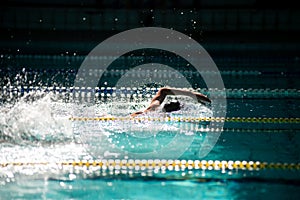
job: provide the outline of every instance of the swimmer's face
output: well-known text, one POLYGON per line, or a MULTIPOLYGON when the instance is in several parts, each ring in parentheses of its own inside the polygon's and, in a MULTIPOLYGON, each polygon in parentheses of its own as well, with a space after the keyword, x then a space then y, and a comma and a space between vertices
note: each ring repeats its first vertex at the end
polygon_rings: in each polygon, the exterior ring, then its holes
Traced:
POLYGON ((180 110, 181 107, 179 102, 169 102, 171 103, 166 103, 164 106, 162 110, 164 111, 162 112, 171 112, 180 110))

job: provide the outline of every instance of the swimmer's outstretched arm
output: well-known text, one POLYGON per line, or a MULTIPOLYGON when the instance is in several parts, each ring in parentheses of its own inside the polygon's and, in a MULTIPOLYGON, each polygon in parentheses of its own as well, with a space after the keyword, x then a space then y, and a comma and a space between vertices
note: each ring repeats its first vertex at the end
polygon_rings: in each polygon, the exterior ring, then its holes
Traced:
POLYGON ((196 97, 198 102, 201 103, 203 103, 203 101, 209 103, 211 103, 211 100, 206 96, 200 93, 194 92, 187 90, 172 88, 162 88, 157 92, 156 96, 152 99, 151 103, 152 105, 152 102, 159 101, 160 105, 163 102, 167 95, 179 95, 188 96, 193 98, 196 97))
POLYGON ((188 96, 193 98, 196 97, 198 102, 204 104, 203 101, 209 103, 211 103, 211 100, 206 96, 200 93, 192 92, 193 91, 179 89, 173 88, 166 88, 166 87, 160 89, 151 101, 150 106, 146 109, 143 111, 141 111, 131 114, 132 118, 133 117, 142 113, 152 111, 159 107, 165 99, 167 95, 181 95, 188 96))

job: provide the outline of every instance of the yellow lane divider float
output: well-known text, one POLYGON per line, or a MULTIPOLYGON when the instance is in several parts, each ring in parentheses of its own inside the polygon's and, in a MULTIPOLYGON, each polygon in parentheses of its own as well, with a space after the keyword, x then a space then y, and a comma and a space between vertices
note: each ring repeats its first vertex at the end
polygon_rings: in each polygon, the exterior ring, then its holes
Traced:
POLYGON ((136 118, 128 117, 70 117, 69 120, 74 121, 130 121, 139 122, 148 121, 169 122, 228 122, 249 123, 266 123, 295 124, 299 124, 300 122, 300 118, 276 118, 244 117, 226 117, 228 118, 220 117, 134 117, 136 118))
POLYGON ((152 170, 167 170, 172 171, 183 170, 187 169, 188 170, 246 170, 250 171, 255 170, 266 170, 270 169, 279 170, 292 170, 296 171, 300 170, 300 163, 272 163, 256 161, 230 161, 208 160, 161 160, 157 159, 151 160, 135 160, 131 159, 125 160, 118 159, 114 160, 110 159, 108 160, 81 160, 67 161, 55 163, 45 162, 14 162, 0 163, 0 167, 4 168, 5 167, 32 166, 30 167, 45 165, 49 165, 53 166, 53 164, 64 167, 85 167, 89 168, 91 167, 98 168, 104 170, 133 170, 137 171, 152 170))

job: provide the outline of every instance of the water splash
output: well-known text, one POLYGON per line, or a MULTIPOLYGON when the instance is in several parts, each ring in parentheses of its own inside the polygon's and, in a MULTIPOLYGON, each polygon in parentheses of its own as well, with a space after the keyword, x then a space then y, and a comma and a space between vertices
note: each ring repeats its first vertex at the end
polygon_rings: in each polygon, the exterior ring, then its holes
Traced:
POLYGON ((1 121, 0 122, 0 137, 2 141, 20 144, 24 142, 31 142, 32 144, 39 143, 48 143, 67 142, 72 140, 72 126, 67 117, 68 113, 64 110, 58 110, 61 109, 66 109, 64 103, 57 103, 53 102, 52 98, 54 94, 46 94, 39 92, 34 92, 36 93, 26 95, 14 104, 1 107, 0 114, 1 121))
MULTIPOLYGON (((115 122, 106 124, 96 123, 78 123, 70 121, 69 118, 76 112, 75 116, 82 117, 117 116, 127 116, 132 113, 146 108, 149 104, 150 98, 143 99, 141 98, 134 99, 122 98, 110 98, 105 101, 97 101, 97 99, 90 99, 87 101, 81 98, 81 93, 79 97, 65 98, 70 97, 71 93, 64 93, 36 90, 28 93, 24 93, 20 96, 9 92, 1 91, 0 116, 0 150, 4 151, 1 160, 7 160, 34 159, 38 160, 49 159, 84 158, 92 155, 85 149, 95 148, 102 154, 98 157, 104 157, 108 153, 107 149, 113 150, 125 137, 142 138, 146 139, 152 137, 154 142, 157 142, 157 138, 152 136, 160 130, 166 132, 170 131, 183 133, 187 135, 191 134, 190 126, 173 123, 168 124, 153 122, 146 124, 119 123, 115 122), (87 135, 87 140, 82 140, 82 135, 87 135), (64 152, 66 147, 69 153, 64 152), (14 153, 9 153, 9 151, 14 151, 14 153), (37 150, 40 154, 35 154, 37 150), (87 144, 87 141, 93 142, 87 144), (80 149, 81 153, 77 151, 80 149)), ((188 117, 212 116, 211 110, 199 104, 195 104, 191 98, 185 97, 175 98, 183 104, 183 108, 179 111, 172 113, 175 116, 188 117)), ((6 87, 19 87, 35 85, 39 85, 39 75, 30 77, 26 70, 22 70, 19 74, 14 77, 6 77, 7 83, 6 87)), ((148 114, 154 118, 165 114, 160 111, 148 114)), ((128 148, 137 148, 138 143, 125 147, 128 148)), ((173 97, 167 97, 165 103, 174 100, 173 97)))
MULTIPOLYGON (((10 144, 25 145, 29 146, 34 145, 49 145, 57 143, 69 143, 73 141, 72 130, 72 126, 66 117, 71 115, 68 110, 68 104, 64 103, 58 94, 50 93, 51 92, 46 93, 42 91, 36 91, 22 94, 17 92, 11 91, 11 88, 36 87, 40 87, 45 83, 42 73, 33 73, 32 70, 26 70, 24 67, 19 70, 8 67, 1 69, 1 79, 0 104, 0 144, 10 144)), ((46 82, 53 79, 53 77, 47 77, 46 82)))

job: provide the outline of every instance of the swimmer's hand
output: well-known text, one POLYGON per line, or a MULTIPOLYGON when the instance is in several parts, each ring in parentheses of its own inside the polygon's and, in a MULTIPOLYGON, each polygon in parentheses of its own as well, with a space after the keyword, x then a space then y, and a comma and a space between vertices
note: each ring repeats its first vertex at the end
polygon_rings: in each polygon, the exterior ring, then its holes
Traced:
POLYGON ((136 117, 138 115, 143 114, 143 111, 139 111, 137 112, 133 113, 129 116, 133 117, 136 117))

